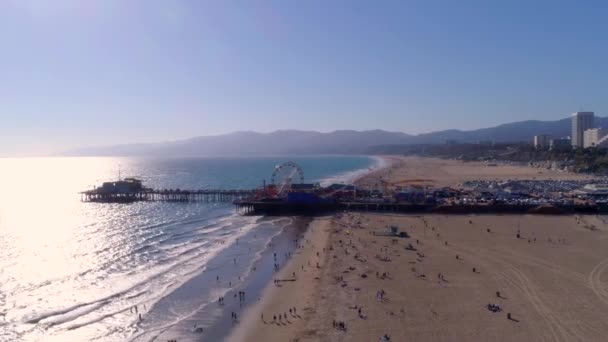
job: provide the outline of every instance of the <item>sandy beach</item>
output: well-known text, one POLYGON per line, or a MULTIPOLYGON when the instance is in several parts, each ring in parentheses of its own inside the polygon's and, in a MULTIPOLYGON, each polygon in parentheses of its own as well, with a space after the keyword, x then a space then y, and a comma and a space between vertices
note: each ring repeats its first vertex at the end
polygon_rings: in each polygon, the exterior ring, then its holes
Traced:
POLYGON ((485 162, 465 162, 457 160, 447 159, 415 157, 385 156, 387 167, 373 171, 357 179, 356 184, 361 187, 376 187, 381 183, 380 179, 393 184, 406 186, 412 184, 434 186, 432 187, 457 186, 465 181, 474 180, 491 180, 522 179, 535 180, 551 179, 555 180, 566 179, 589 179, 593 176, 553 170, 543 169, 525 166, 502 164, 492 165, 485 162))
MULTIPOLYGON (((250 307, 230 340, 236 341, 379 341, 385 335, 394 341, 604 341, 608 326, 602 314, 608 309, 608 290, 606 286, 608 263, 608 227, 603 216, 483 215, 403 215, 360 213, 344 213, 314 220, 291 261, 274 278, 293 280, 266 287, 259 302, 250 307), (382 235, 388 226, 395 226, 409 234, 409 239, 382 235), (287 319, 274 320, 272 316, 287 313, 287 319), (287 311, 293 307, 297 309, 296 313, 287 311)), ((390 167, 361 178, 359 182, 373 182, 375 177, 397 181, 405 179, 423 179, 436 185, 455 185, 469 179, 580 178, 586 176, 515 166, 489 166, 440 159, 396 158, 390 167)))
POLYGON ((234 341, 289 341, 299 338, 301 334, 305 334, 305 328, 315 314, 315 308, 318 304, 318 287, 321 283, 327 260, 327 248, 332 224, 331 217, 316 218, 299 241, 300 246, 286 265, 275 275, 274 279, 279 281, 268 286, 263 292, 260 300, 245 312, 243 320, 229 340, 234 341), (286 315, 287 318, 279 318, 279 315, 286 315))

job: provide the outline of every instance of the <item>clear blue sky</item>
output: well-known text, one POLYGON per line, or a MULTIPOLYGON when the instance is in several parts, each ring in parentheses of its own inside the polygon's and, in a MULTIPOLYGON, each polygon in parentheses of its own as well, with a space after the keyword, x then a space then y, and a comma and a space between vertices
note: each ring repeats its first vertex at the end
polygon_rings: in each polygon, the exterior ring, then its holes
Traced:
POLYGON ((608 3, 587 1, 420 1, 288 0, 266 1, 162 1, 0 0, 0 155, 49 152, 81 146, 158 141, 243 130, 305 129, 327 131, 338 129, 380 129, 418 133, 450 128, 471 129, 526 119, 561 119, 582 106, 604 117, 608 112, 608 3))

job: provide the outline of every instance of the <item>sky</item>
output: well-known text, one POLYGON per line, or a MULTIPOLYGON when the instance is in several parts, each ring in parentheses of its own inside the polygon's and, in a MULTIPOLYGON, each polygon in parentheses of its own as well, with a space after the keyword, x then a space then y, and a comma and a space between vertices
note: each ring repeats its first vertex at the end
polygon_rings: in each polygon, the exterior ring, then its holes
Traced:
POLYGON ((78 147, 170 140, 248 130, 266 132, 282 129, 329 131, 340 129, 383 129, 414 134, 452 128, 467 130, 522 120, 557 120, 581 109, 594 110, 598 116, 608 116, 608 2, 597 1, 433 1, 283 0, 271 1, 89 0, 0 0, 0 155, 27 155, 53 153, 78 147))

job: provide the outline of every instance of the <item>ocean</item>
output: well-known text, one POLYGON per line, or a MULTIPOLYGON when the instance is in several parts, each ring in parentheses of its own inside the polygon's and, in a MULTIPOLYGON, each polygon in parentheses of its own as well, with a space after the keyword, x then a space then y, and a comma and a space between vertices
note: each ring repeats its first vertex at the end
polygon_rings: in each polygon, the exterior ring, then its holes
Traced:
POLYGON ((247 189, 261 186, 264 179, 269 182, 275 165, 291 160, 302 167, 306 182, 347 182, 372 168, 381 166, 381 160, 363 156, 313 156, 307 157, 221 158, 32 158, 0 159, 0 341, 141 341, 166 340, 165 336, 178 336, 180 340, 202 340, 224 336, 230 327, 224 318, 227 312, 236 310, 233 302, 227 306, 217 306, 217 299, 245 286, 255 295, 270 280, 273 270, 258 265, 270 251, 289 256, 289 243, 297 235, 284 236, 286 229, 294 226, 294 217, 269 218, 237 215, 232 204, 147 202, 124 204, 82 203, 78 193, 106 181, 117 179, 119 171, 123 177, 138 177, 149 187, 191 189, 206 188, 247 189))

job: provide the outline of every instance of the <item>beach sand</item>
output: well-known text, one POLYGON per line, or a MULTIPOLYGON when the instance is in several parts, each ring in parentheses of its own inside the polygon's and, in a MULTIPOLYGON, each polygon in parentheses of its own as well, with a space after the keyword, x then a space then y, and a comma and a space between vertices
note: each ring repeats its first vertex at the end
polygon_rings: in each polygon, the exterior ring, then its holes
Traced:
POLYGON ((465 162, 457 160, 433 158, 414 157, 385 156, 388 166, 369 173, 357 179, 356 184, 361 187, 376 187, 380 185, 380 179, 396 185, 405 186, 409 184, 426 185, 435 187, 452 186, 457 186, 466 181, 475 180, 535 179, 539 180, 548 179, 558 180, 563 179, 590 179, 594 176, 525 166, 502 164, 491 166, 484 162, 465 162))
MULTIPOLYGON (((468 215, 400 215, 365 213, 345 213, 313 220, 302 247, 276 278, 287 278, 296 271, 296 281, 266 288, 260 301, 251 307, 232 336, 231 341, 378 341, 385 333, 394 341, 606 341, 608 326, 603 314, 608 308, 608 247, 608 226, 602 216, 468 215), (373 235, 385 231, 386 225, 394 225, 410 234, 409 239, 373 235), (289 322, 282 324, 272 323, 272 315, 282 311, 288 314, 289 322), (500 305, 499 313, 488 310, 488 304, 500 305), (289 316, 288 307, 297 307, 298 316, 289 316), (333 321, 344 322, 345 330, 334 328, 333 321), (305 265, 306 272, 301 273, 301 265, 305 265), (406 250, 410 243, 415 250, 406 250), (379 290, 386 294, 379 299, 379 290), (266 323, 259 318, 263 312, 266 323)), ((480 165, 435 159, 398 158, 389 169, 377 171, 391 177, 424 177, 442 185, 454 185, 467 179, 502 178, 532 178, 526 175, 539 175, 537 169, 511 166, 486 167, 488 171, 483 170, 480 165)), ((582 176, 544 171, 546 178, 576 178, 582 176)))
POLYGON ((263 292, 259 302, 255 304, 245 311, 242 321, 229 339, 231 341, 288 341, 296 339, 313 316, 315 308, 318 304, 317 297, 318 287, 327 259, 324 250, 329 242, 331 222, 329 217, 315 219, 299 242, 300 247, 292 256, 290 260, 275 276, 274 280, 281 280, 278 285, 273 282, 263 292), (274 320, 273 316, 277 316, 287 314, 287 319, 274 320), (295 312, 290 313, 289 308, 296 308, 295 312))

